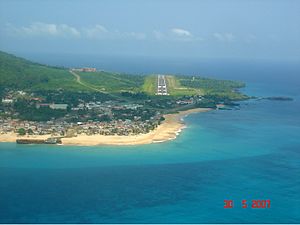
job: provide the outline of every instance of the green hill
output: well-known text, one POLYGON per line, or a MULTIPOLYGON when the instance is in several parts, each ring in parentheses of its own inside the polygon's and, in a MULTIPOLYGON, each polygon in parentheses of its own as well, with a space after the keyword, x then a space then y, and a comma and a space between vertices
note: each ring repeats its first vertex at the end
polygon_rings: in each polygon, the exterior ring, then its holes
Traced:
POLYGON ((61 88, 67 90, 86 90, 88 89, 77 83, 75 77, 70 74, 68 70, 63 68, 52 67, 32 62, 25 59, 21 58, 15 56, 4 52, 0 52, 0 87, 4 88, 4 87, 12 89, 37 90, 53 90, 61 88))
POLYGON ((97 91, 102 92, 111 92, 132 91, 136 92, 141 91, 144 81, 145 76, 123 74, 106 72, 78 72, 70 73, 69 69, 43 65, 38 63, 35 63, 25 59, 0 51, 0 85, 1 89, 6 88, 24 90, 30 90, 34 91, 39 90, 54 90, 61 89, 69 91, 82 91, 93 92, 97 91), (75 74, 80 77, 79 81, 75 74))
MULTIPOLYGON (((69 71, 69 69, 49 66, 37 63, 0 51, 0 91, 5 88, 17 90, 44 91, 50 91, 61 90, 75 92, 79 91, 90 92, 96 92, 109 93, 113 95, 123 92, 143 92, 150 96, 160 98, 168 98, 165 96, 156 96, 157 86, 157 75, 150 75, 146 76, 107 72, 104 71, 92 72, 69 71)), ((200 95, 227 97, 231 99, 243 99, 247 97, 235 90, 239 88, 244 87, 244 83, 235 81, 220 80, 188 76, 182 76, 166 75, 166 79, 169 97, 173 97, 200 95)))

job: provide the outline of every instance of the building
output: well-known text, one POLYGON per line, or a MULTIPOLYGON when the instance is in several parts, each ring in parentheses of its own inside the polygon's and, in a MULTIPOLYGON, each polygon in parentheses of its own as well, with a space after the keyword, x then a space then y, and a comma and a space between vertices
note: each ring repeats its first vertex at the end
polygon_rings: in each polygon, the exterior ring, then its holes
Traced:
POLYGON ((60 104, 50 103, 52 104, 46 103, 40 103, 36 104, 36 107, 37 109, 42 108, 48 108, 55 109, 66 110, 68 106, 68 104, 60 104))
POLYGON ((50 104, 46 103, 37 103, 36 106, 37 109, 42 108, 49 108, 50 106, 50 104))
POLYGON ((66 110, 68 106, 68 104, 51 104, 48 106, 52 109, 57 109, 66 110))
POLYGON ((96 68, 82 68, 82 71, 85 72, 96 72, 96 68))
POLYGON ((97 71, 96 68, 92 68, 86 67, 84 68, 73 68, 72 71, 74 71, 77 72, 75 71, 82 72, 96 72, 97 71))
POLYGON ((13 99, 2 99, 2 103, 5 104, 9 104, 13 103, 13 99))

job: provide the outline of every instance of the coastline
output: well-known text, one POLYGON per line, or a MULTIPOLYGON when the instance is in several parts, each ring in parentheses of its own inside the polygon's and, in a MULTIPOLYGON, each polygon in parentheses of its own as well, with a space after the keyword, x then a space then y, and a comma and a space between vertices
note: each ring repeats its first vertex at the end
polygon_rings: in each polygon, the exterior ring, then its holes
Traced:
MULTIPOLYGON (((146 134, 132 135, 128 136, 106 135, 94 135, 90 136, 86 135, 79 135, 75 137, 61 139, 63 145, 91 146, 104 145, 139 145, 164 142, 175 139, 184 128, 185 128, 185 124, 183 120, 184 117, 193 113, 197 113, 209 111, 213 109, 207 108, 197 108, 184 111, 174 114, 168 114, 164 115, 165 119, 157 128, 153 130, 146 134)), ((50 135, 32 136, 19 136, 14 133, 8 134, 0 134, 0 142, 16 142, 16 139, 20 138, 41 139, 45 139, 50 137, 50 135)))

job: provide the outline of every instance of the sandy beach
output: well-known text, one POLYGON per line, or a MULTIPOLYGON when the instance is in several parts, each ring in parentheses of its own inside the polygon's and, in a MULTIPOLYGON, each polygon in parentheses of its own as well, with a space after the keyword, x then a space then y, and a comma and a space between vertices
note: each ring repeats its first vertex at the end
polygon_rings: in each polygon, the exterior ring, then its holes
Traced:
POLYGON ((3 142, 16 142, 16 139, 29 139, 44 140, 52 136, 50 135, 27 135, 21 136, 15 133, 8 133, 4 134, 0 134, 0 143, 3 142))
POLYGON ((154 143, 168 141, 176 138, 176 137, 181 131, 185 126, 184 122, 183 122, 182 118, 192 113, 206 112, 212 109, 202 108, 196 108, 198 109, 193 109, 185 111, 180 112, 175 114, 170 114, 164 115, 165 121, 154 130, 146 134, 133 135, 129 136, 113 136, 95 135, 91 136, 83 135, 78 135, 77 137, 67 138, 62 138, 62 143, 65 145, 80 145, 84 146, 103 145, 138 145, 154 143))
MULTIPOLYGON (((86 135, 79 135, 75 137, 69 138, 62 138, 62 144, 65 145, 93 146, 98 145, 138 145, 154 143, 163 142, 170 140, 175 139, 178 134, 185 128, 183 117, 193 113, 207 112, 212 109, 204 108, 198 108, 179 112, 175 114, 170 114, 164 115, 165 119, 156 129, 146 134, 132 135, 128 136, 106 135, 94 135, 90 136, 86 135)), ((26 138, 45 139, 51 136, 50 135, 36 136, 19 136, 13 132, 9 134, 0 134, 0 142, 15 142, 17 138, 26 138)))

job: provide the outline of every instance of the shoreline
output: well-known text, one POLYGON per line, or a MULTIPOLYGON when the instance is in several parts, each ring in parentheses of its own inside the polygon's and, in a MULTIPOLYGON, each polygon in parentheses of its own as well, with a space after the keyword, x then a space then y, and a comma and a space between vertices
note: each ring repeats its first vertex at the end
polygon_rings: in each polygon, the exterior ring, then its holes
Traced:
MULTIPOLYGON (((92 135, 90 136, 81 134, 75 137, 67 138, 62 138, 62 145, 79 146, 115 145, 115 146, 132 145, 139 145, 155 143, 160 143, 175 139, 182 131, 186 126, 184 122, 183 118, 193 113, 197 113, 209 111, 213 109, 207 108, 197 108, 184 111, 181 111, 175 114, 168 114, 164 115, 165 119, 158 127, 146 134, 131 135, 127 136, 107 135, 92 135)), ((0 134, 0 142, 16 142, 16 139, 21 138, 36 139, 36 140, 49 138, 52 135, 33 135, 19 136, 13 132, 9 134, 0 134)))

